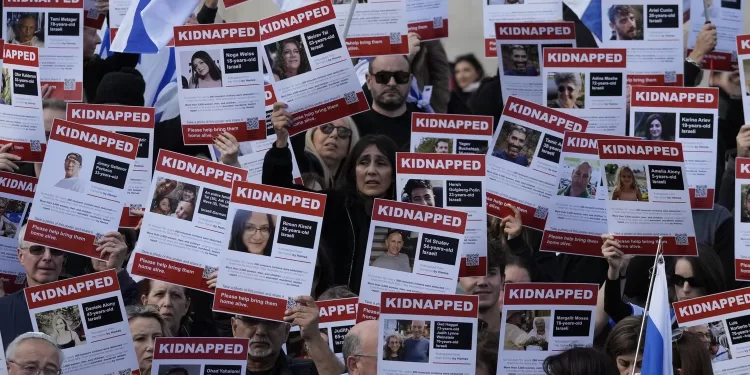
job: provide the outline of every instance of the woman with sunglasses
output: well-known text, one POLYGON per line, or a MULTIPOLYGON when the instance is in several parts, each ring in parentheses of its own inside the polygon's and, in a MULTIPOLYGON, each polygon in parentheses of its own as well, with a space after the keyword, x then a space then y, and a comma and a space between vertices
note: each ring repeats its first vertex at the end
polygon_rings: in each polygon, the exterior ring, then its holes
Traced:
POLYGON ((300 168, 305 186, 314 190, 325 190, 333 187, 346 157, 360 138, 357 126, 349 116, 309 130, 305 133, 305 147, 304 152, 306 163, 301 163, 300 168))
POLYGON ((579 108, 577 103, 580 93, 582 85, 581 75, 575 73, 554 73, 554 82, 557 89, 557 98, 553 101, 548 102, 548 108, 561 108, 568 109, 579 108))

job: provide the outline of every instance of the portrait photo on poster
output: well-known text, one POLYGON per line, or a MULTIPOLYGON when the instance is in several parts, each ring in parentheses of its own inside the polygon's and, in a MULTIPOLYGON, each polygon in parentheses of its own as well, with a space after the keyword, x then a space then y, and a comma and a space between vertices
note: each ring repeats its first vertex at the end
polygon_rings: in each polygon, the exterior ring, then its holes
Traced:
POLYGON ((539 48, 537 44, 521 44, 509 45, 505 44, 501 45, 502 65, 504 76, 540 76, 539 52, 539 48))
POLYGON ((419 232, 408 231, 404 231, 387 227, 375 226, 369 262, 369 266, 404 272, 411 273, 413 268, 419 235, 419 232))
POLYGON ((551 108, 566 109, 585 109, 586 73, 564 72, 557 72, 547 74, 547 107, 551 108))
POLYGON ((433 207, 443 207, 443 190, 445 185, 443 180, 408 179, 405 184, 401 194, 401 198, 402 202, 406 202, 433 207))
POLYGON ((4 35, 7 43, 14 44, 44 48, 45 24, 45 12, 8 12, 6 22, 7 28, 4 35))
MULTIPOLYGON (((612 40, 631 40, 638 41, 643 40, 643 15, 644 5, 628 5, 622 4, 620 5, 612 5, 607 11, 607 15, 609 22, 609 26, 610 36, 604 35, 602 38, 612 40)), ((602 26, 606 33, 607 29, 606 26, 602 26)))
POLYGON ((181 65, 180 70, 182 85, 183 89, 218 88, 222 87, 222 79, 223 73, 221 69, 222 64, 221 59, 222 49, 217 49, 213 50, 180 51, 180 57, 181 65))
POLYGON ((60 188, 65 189, 79 193, 83 193, 86 188, 86 183, 90 174, 91 167, 89 166, 92 162, 91 160, 85 161, 82 155, 76 152, 70 152, 65 155, 63 163, 63 168, 61 179, 53 186, 60 188))
MULTIPOLYGON (((705 347, 708 349, 713 363, 729 360, 734 358, 729 345, 730 340, 735 345, 741 344, 740 340, 746 340, 744 336, 735 337, 731 337, 727 334, 727 330, 722 320, 711 322, 678 329, 673 335, 673 341, 679 343, 683 332, 686 331, 696 334, 705 347)), ((727 319, 727 324, 731 327, 741 327, 748 323, 748 316, 742 316, 740 317, 727 319)), ((734 335, 742 331, 729 331, 734 335)), ((681 280, 670 280, 676 282, 681 280)))
POLYGON ((273 77, 276 82, 307 73, 311 71, 311 67, 309 59, 309 55, 301 35, 297 35, 274 43, 267 44, 264 46, 268 60, 271 66, 273 77))
POLYGON ((635 124, 634 136, 646 140, 674 141, 676 132, 676 113, 670 113, 640 112, 635 112, 634 120, 635 124))
POLYGON ((2 88, 0 90, 0 104, 8 105, 12 105, 12 97, 13 87, 11 84, 11 70, 7 68, 2 68, 2 79, 0 80, 0 84, 2 88))
MULTIPOLYGON (((158 375, 201 375, 201 364, 161 364, 158 369, 158 375)), ((212 372, 204 372, 207 374, 214 373, 212 372)), ((210 365, 206 365, 207 369, 210 365)), ((239 372, 240 368, 237 369, 239 372)), ((219 372, 215 372, 218 374, 219 372)))
POLYGON ((407 320, 385 319, 383 323, 384 330, 382 334, 384 343, 381 355, 383 360, 409 362, 428 363, 430 356, 430 338, 432 335, 432 322, 428 320, 407 320))
POLYGON ((646 166, 637 164, 608 164, 604 167, 606 174, 606 178, 608 189, 608 199, 613 200, 638 201, 648 202, 649 197, 647 186, 646 166))
POLYGON ((558 184, 558 190, 557 195, 562 196, 595 199, 597 190, 601 183, 600 161, 594 158, 588 159, 581 158, 565 157, 560 164, 562 171, 562 176, 558 184))
POLYGON ((741 201, 742 203, 740 207, 742 211, 741 212, 741 222, 746 223, 750 223, 750 184, 741 184, 741 201))
POLYGON ((5 198, 0 198, 0 237, 15 238, 24 221, 26 215, 28 215, 27 205, 31 205, 22 201, 5 198))
POLYGON ((195 209, 197 198, 200 192, 200 188, 195 185, 171 179, 160 177, 157 181, 152 200, 150 204, 150 212, 183 220, 192 221, 195 209))
POLYGON ((745 79, 744 86, 745 84, 746 94, 748 96, 750 96, 750 59, 748 59, 743 61, 743 70, 745 79))
POLYGON ((242 209, 237 209, 232 219, 231 234, 228 250, 243 252, 265 256, 271 256, 276 228, 278 220, 277 215, 274 215, 262 212, 253 212, 242 209))
POLYGON ((507 312, 504 343, 502 343, 504 350, 525 351, 547 351, 550 336, 548 327, 550 326, 551 310, 508 310, 507 312))
POLYGON ((417 147, 416 148, 416 152, 421 153, 433 153, 448 154, 453 153, 454 149, 454 143, 452 139, 446 138, 435 138, 427 137, 421 139, 417 147))
POLYGON ((58 309, 41 312, 35 315, 35 319, 39 330, 51 336, 61 349, 65 349, 86 344, 86 334, 84 330, 81 318, 81 314, 77 304, 73 305, 64 307, 58 309))
POLYGON ((533 159, 536 148, 541 136, 541 132, 517 124, 506 120, 502 125, 491 155, 498 158, 511 162, 524 167, 529 167, 533 159))

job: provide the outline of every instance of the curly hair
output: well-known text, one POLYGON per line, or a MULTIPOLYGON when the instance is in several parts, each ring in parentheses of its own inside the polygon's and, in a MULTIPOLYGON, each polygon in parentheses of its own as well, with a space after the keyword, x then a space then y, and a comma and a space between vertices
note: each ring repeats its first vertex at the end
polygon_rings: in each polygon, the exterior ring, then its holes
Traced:
POLYGON ((311 67, 303 46, 300 41, 294 38, 289 38, 278 42, 276 48, 276 57, 273 63, 272 70, 279 78, 281 80, 291 77, 286 74, 286 68, 283 56, 284 47, 288 44, 294 44, 298 48, 300 57, 300 65, 297 70, 297 74, 305 73, 311 70, 311 67))

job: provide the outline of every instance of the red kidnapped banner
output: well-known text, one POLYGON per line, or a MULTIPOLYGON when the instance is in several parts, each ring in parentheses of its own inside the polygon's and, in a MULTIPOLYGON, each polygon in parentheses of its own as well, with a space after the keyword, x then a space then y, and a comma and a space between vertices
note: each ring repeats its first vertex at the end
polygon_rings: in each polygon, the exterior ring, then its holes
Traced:
MULTIPOLYGON (((45 0, 47 1, 37 0, 4 0, 3 2, 4 6, 9 8, 16 7, 23 7, 46 8, 63 8, 76 9, 78 8, 83 9, 83 0, 59 0, 53 1, 45 0)), ((11 12, 13 12, 17 10, 7 9, 11 12)))
POLYGON ((155 121, 155 109, 152 107, 141 107, 117 105, 105 105, 78 103, 69 103, 67 106, 67 119, 71 121, 86 125, 107 126, 135 127, 142 128, 153 128, 155 121))
POLYGON ((541 106, 535 103, 531 102, 512 96, 510 96, 507 101, 502 115, 521 120, 559 133, 570 131, 584 132, 588 125, 588 121, 559 111, 541 106))
POLYGON ((416 293, 381 292, 380 314, 399 314, 475 318, 477 318, 478 312, 478 296, 430 294, 416 293))
POLYGON ((750 34, 746 34, 744 35, 738 35, 736 38, 737 47, 737 51, 738 55, 741 55, 750 54, 750 34))
POLYGON ((455 176, 469 176, 484 177, 486 171, 485 166, 486 156, 473 154, 447 154, 425 153, 405 153, 399 152, 397 155, 397 173, 402 174, 434 175, 455 176))
POLYGON ((719 97, 718 88, 698 87, 676 87, 654 86, 633 86, 631 89, 631 106, 640 107, 656 107, 689 108, 718 109, 719 97))
POLYGON ((155 171, 168 173, 228 188, 232 188, 232 181, 247 180, 247 170, 197 158, 173 152, 161 149, 159 153, 155 171))
POLYGON ((54 140, 113 155, 115 155, 134 160, 136 158, 140 139, 102 130, 72 122, 59 119, 54 119, 50 137, 50 141, 54 140))
POLYGON ((335 20, 336 18, 333 8, 330 1, 318 2, 264 19, 260 21, 260 29, 263 40, 267 40, 275 37, 321 23, 321 22, 335 20))
POLYGON ((464 235, 468 214, 463 212, 439 208, 380 199, 376 199, 373 207, 372 216, 372 220, 374 220, 411 226, 417 228, 425 228, 444 231, 464 235))
POLYGON ((39 67, 38 51, 37 47, 26 46, 14 44, 3 44, 3 63, 31 67, 39 67))
POLYGON ((10 194, 12 194, 29 198, 33 198, 35 194, 35 191, 38 180, 37 178, 27 176, 3 171, 0 171, 0 192, 10 194))
POLYGON ((637 138, 621 136, 615 136, 591 133, 571 132, 566 132, 564 136, 564 142, 562 152, 579 153, 593 155, 598 155, 598 140, 603 139, 637 140, 637 138))
POLYGON ((173 29, 175 45, 177 47, 189 46, 212 45, 260 42, 259 22, 241 22, 237 23, 226 23, 208 24, 184 26, 177 26, 173 29))
POLYGON ((618 49, 580 48, 544 48, 544 67, 550 67, 573 68, 611 68, 626 69, 626 62, 627 50, 623 48, 618 49))
POLYGON ((447 114, 421 113, 413 112, 411 123, 412 132, 447 134, 477 135, 486 136, 492 136, 494 118, 490 116, 457 115, 447 114))
POLYGON ((575 39, 575 27, 573 22, 536 22, 532 23, 495 23, 496 39, 501 40, 556 40, 575 39))
POLYGON ((710 318, 716 318, 722 315, 742 312, 750 309, 750 288, 743 288, 706 296, 694 298, 673 303, 676 319, 680 325, 686 324, 695 321, 710 318))
POLYGON ((597 299, 598 285, 594 284, 556 283, 514 283, 505 285, 504 303, 506 306, 513 305, 565 305, 588 306, 596 306, 597 299))
POLYGON ((259 184, 242 181, 236 181, 232 188, 232 193, 231 202, 236 203, 268 208, 271 209, 297 213, 319 217, 323 217, 326 200, 326 195, 292 189, 282 188, 259 184))
POLYGON ((750 179, 750 158, 737 157, 736 162, 735 177, 738 179, 750 179))
POLYGON ((79 299, 112 292, 119 292, 120 288, 115 269, 104 271, 50 283, 24 289, 24 291, 29 309, 34 309, 55 304, 73 301, 79 299))
POLYGON ((643 140, 602 139, 598 141, 599 155, 600 159, 633 160, 638 160, 647 163, 650 161, 659 161, 684 162, 682 148, 682 144, 678 142, 643 140))
POLYGON ((349 298, 320 301, 316 302, 319 309, 319 323, 324 323, 351 320, 355 320, 357 311, 358 297, 349 298))
POLYGON ((232 338, 218 337, 210 338, 188 337, 160 337, 155 340, 154 348, 153 359, 178 360, 196 359, 211 360, 247 360, 248 339, 244 338, 232 338))

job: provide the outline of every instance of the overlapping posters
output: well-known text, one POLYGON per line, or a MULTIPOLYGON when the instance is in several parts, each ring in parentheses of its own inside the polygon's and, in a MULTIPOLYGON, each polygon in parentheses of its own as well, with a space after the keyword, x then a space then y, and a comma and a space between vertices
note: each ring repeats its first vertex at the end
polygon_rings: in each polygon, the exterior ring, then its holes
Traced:
POLYGON ((750 123, 750 34, 746 34, 744 35, 737 35, 736 39, 739 64, 740 84, 742 96, 745 123, 750 123))
MULTIPOLYGON (((330 300, 318 301, 316 303, 319 310, 319 323, 320 333, 332 351, 339 359, 343 361, 343 342, 346 335, 355 324, 357 308, 358 298, 347 298, 330 300)), ((304 358, 308 356, 306 344, 300 333, 299 326, 293 326, 287 340, 285 352, 290 356, 294 358, 304 358)))
POLYGON ((513 96, 542 105, 544 78, 541 74, 541 59, 545 48, 555 47, 568 48, 576 46, 574 22, 537 22, 535 23, 495 23, 497 45, 500 51, 497 53, 503 101, 507 101, 509 96, 513 96))
POLYGON ((468 213, 459 211, 380 199, 376 199, 373 208, 361 285, 357 321, 378 319, 381 292, 394 290, 417 293, 449 294, 454 292, 462 253, 462 246, 467 225, 468 213))
POLYGON ((496 46, 495 23, 528 22, 537 23, 542 22, 559 21, 563 19, 562 9, 562 0, 482 0, 483 4, 483 18, 485 45, 485 57, 494 57, 498 56, 496 46))
MULTIPOLYGON (((369 1, 358 1, 346 39, 346 45, 351 57, 363 57, 383 55, 404 55, 409 54, 407 15, 407 0, 367 0, 369 1)), ((339 30, 343 31, 351 6, 351 1, 334 1, 334 8, 339 30)), ((443 25, 440 21, 436 21, 435 29, 443 25)), ((432 4, 434 1, 421 0, 432 4)))
POLYGON ((138 373, 139 367, 121 293, 116 271, 109 270, 27 288, 24 291, 34 332, 43 332, 55 338, 65 357, 62 366, 62 374, 125 374, 138 373))
POLYGON ((557 177, 558 182, 552 200, 552 204, 544 230, 540 250, 590 256, 601 256, 601 235, 608 232, 606 204, 608 189, 605 183, 609 183, 604 166, 598 158, 598 141, 602 139, 632 139, 625 137, 618 137, 591 133, 565 132, 557 177))
POLYGON ((524 226, 541 231, 545 228, 545 224, 552 202, 551 198, 557 193, 558 182, 557 178, 564 131, 585 132, 588 125, 587 121, 571 115, 511 96, 506 103, 498 127, 487 154, 487 209, 489 214, 498 217, 505 217, 513 212, 505 206, 515 206, 520 212, 524 226))
POLYGON ((750 158, 743 158, 737 157, 735 163, 735 206, 739 213, 735 213, 734 218, 734 225, 735 267, 735 278, 738 280, 750 281, 750 195, 750 158))
POLYGON ((547 357, 575 347, 589 347, 593 345, 598 284, 550 283, 515 283, 505 285, 498 360, 498 373, 534 374, 543 372, 543 362, 547 357))
POLYGON ((406 15, 408 23, 408 31, 413 32, 419 35, 421 40, 424 41, 448 37, 449 31, 448 22, 449 16, 447 0, 406 0, 406 15))
POLYGON ((472 375, 476 373, 478 322, 478 297, 464 295, 382 292, 380 303, 382 307, 379 322, 378 347, 378 374, 391 374, 472 375), (397 350, 403 345, 402 351, 397 350))
POLYGON ((130 6, 134 2, 131 0, 109 0, 108 22, 109 30, 109 37, 111 43, 113 41, 127 13, 130 6))
POLYGON ((285 310, 296 305, 295 297, 310 294, 327 196, 321 194, 238 181, 232 187, 228 217, 231 222, 231 230, 224 235, 219 274, 215 293, 213 310, 270 320, 283 321, 285 310))
POLYGON ((182 82, 178 87, 183 140, 186 145, 211 145, 214 137, 224 132, 228 132, 235 136, 238 141, 244 141, 264 139, 266 134, 263 73, 259 51, 261 38, 258 21, 202 25, 180 26, 174 28, 175 52, 175 59, 182 82))
POLYGON ((37 47, 6 44, 3 47, 2 78, 0 96, 0 144, 14 143, 11 153, 20 157, 23 162, 40 162, 44 159, 44 155, 47 148, 43 118, 41 91, 39 80, 39 56, 37 47))
POLYGON ((486 154, 489 143, 492 138, 494 120, 492 116, 477 116, 413 112, 412 116, 411 129, 411 151, 417 153, 462 154, 486 154))
POLYGON ((748 316, 750 308, 750 288, 744 288, 680 301, 673 303, 675 314, 679 327, 695 334, 710 348, 711 361, 714 374, 719 375, 736 374, 750 364, 750 347, 748 343, 750 339, 748 316))
POLYGON ((737 65, 737 53, 735 41, 735 37, 743 33, 744 29, 744 15, 741 0, 690 0, 690 28, 688 32, 687 54, 689 55, 695 47, 697 38, 705 23, 711 23, 716 25, 717 37, 717 44, 713 51, 705 55, 702 66, 707 69, 725 71, 732 71, 737 65))
POLYGON ((33 2, 14 0, 4 0, 2 25, 5 43, 37 47, 39 52, 40 81, 42 85, 54 87, 50 97, 67 101, 82 101, 83 97, 83 0, 33 2))
POLYGON ((237 338, 217 337, 213 338, 193 337, 159 337, 155 339, 153 355, 152 374, 195 375, 203 374, 210 375, 242 375, 246 373, 248 344, 248 338, 237 338))
POLYGON ((0 170, 0 284, 7 295, 24 288, 26 277, 25 270, 18 260, 19 237, 24 220, 28 212, 36 190, 37 178, 6 172, 0 170))
POLYGON ((107 17, 107 13, 100 13, 97 9, 96 5, 98 0, 83 0, 83 4, 84 10, 83 14, 84 16, 84 26, 97 29, 97 30, 101 29, 107 17))
POLYGON ((313 127, 368 110, 369 106, 357 78, 342 37, 336 27, 336 17, 330 1, 322 1, 293 10, 260 21, 261 34, 265 50, 264 61, 267 71, 272 73, 274 92, 279 101, 288 105, 287 111, 293 114, 294 118, 293 126, 289 129, 289 134, 294 135, 313 127))
POLYGON ((588 132, 615 135, 626 135, 626 124, 627 52, 625 48, 611 49, 587 48, 547 48, 543 50, 542 69, 543 87, 542 102, 546 107, 558 109, 563 112, 578 116, 589 121, 588 132))
POLYGON ((103 105, 76 103, 70 103, 67 107, 67 120, 104 130, 114 132, 139 139, 139 144, 136 159, 132 169, 128 174, 126 185, 127 198, 123 207, 120 222, 120 227, 133 228, 137 226, 142 216, 132 214, 132 210, 143 210, 143 203, 147 201, 149 187, 151 183, 152 171, 154 129, 155 121, 155 109, 151 107, 142 107, 111 105, 103 105))
POLYGON ((664 255, 697 255, 695 232, 693 224, 683 150, 682 145, 677 142, 657 141, 601 139, 597 143, 599 151, 600 164, 605 172, 608 191, 607 210, 608 232, 615 236, 625 254, 638 255, 655 255, 659 239, 663 237, 662 248, 664 255))
POLYGON ((452 154, 396 153, 396 188, 398 200, 420 205, 445 208, 467 212, 468 216, 462 249, 459 276, 484 276, 487 272, 487 225, 486 200, 484 184, 486 170, 485 166, 486 156, 476 154, 452 154))
POLYGON ((230 227, 227 216, 230 192, 233 181, 246 180, 247 171, 234 167, 168 151, 160 150, 146 204, 139 240, 136 246, 131 274, 174 284, 211 293, 206 283, 208 276, 217 270, 222 249, 222 239, 230 227))
POLYGON ((635 85, 666 85, 683 86, 684 57, 682 0, 638 0, 634 1, 616 0, 602 0, 602 48, 626 48, 628 52, 627 58, 629 83, 635 85))
POLYGON ((119 225, 123 205, 127 197, 125 188, 130 171, 135 162, 140 141, 136 138, 106 131, 59 119, 54 119, 47 152, 24 236, 25 241, 51 247, 98 259, 101 253, 96 252, 100 238, 109 232, 116 231, 119 225))
POLYGON ((664 87, 634 86, 631 90, 631 96, 629 133, 644 140, 676 141, 681 143, 684 156, 685 172, 689 185, 690 200, 692 209, 712 210, 714 203, 716 175, 718 124, 719 88, 693 87, 664 87))

